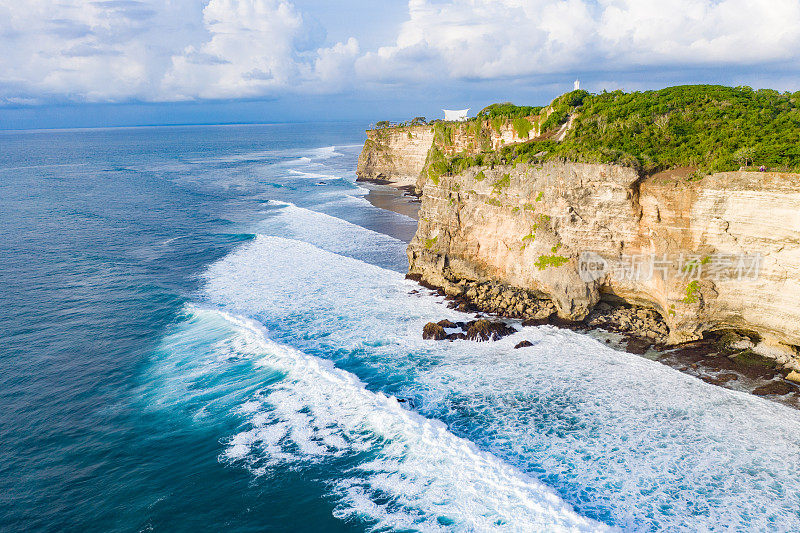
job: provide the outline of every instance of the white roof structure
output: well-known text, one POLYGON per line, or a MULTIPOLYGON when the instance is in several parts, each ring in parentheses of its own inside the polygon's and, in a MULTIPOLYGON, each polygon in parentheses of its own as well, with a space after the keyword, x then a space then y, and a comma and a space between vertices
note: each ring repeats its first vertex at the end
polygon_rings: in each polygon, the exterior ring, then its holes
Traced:
POLYGON ((467 115, 470 108, 462 110, 450 110, 444 109, 445 117, 445 121, 463 121, 467 120, 468 116, 467 115))

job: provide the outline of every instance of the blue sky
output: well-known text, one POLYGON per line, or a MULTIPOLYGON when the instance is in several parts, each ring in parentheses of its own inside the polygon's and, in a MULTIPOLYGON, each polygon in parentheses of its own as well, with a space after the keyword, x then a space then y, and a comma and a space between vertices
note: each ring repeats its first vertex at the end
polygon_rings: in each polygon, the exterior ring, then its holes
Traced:
POLYGON ((497 100, 539 105, 570 89, 576 76, 587 90, 617 89, 640 90, 684 83, 717 83, 792 90, 800 89, 800 0, 418 0, 373 2, 301 0, 0 0, 0 129, 184 123, 264 122, 350 119, 364 121, 440 115, 442 107, 478 109, 497 100))

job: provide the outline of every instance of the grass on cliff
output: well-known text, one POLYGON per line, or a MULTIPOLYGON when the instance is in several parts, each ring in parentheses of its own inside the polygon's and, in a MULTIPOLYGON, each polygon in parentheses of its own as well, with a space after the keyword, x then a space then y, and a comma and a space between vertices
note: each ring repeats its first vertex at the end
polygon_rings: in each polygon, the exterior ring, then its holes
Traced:
POLYGON ((527 117, 537 115, 542 111, 543 107, 523 106, 518 106, 506 101, 506 103, 497 103, 489 105, 477 113, 476 118, 483 119, 506 118, 510 119, 527 117))
POLYGON ((652 172, 676 166, 695 166, 703 173, 736 170, 743 166, 766 166, 777 170, 800 171, 800 92, 784 93, 766 89, 754 90, 748 87, 729 87, 710 85, 672 87, 657 91, 626 93, 619 91, 590 94, 583 91, 574 91, 558 98, 552 104, 553 111, 543 125, 543 130, 558 128, 571 115, 575 115, 573 127, 562 143, 543 145, 534 141, 530 147, 522 147, 513 154, 514 158, 546 151, 549 158, 556 157, 574 161, 619 163, 652 172))
MULTIPOLYGON (((585 91, 573 91, 556 98, 547 109, 549 113, 541 126, 543 134, 539 140, 504 147, 495 152, 489 151, 476 155, 458 155, 448 159, 446 172, 457 173, 470 166, 520 162, 533 163, 552 159, 582 162, 611 163, 633 167, 649 173, 680 166, 697 167, 696 177, 714 172, 737 170, 741 167, 757 168, 762 165, 772 170, 800 172, 800 92, 790 93, 764 89, 754 90, 749 87, 730 87, 711 85, 674 86, 657 91, 625 93, 618 91, 591 94, 585 91), (570 118, 574 119, 572 127, 563 141, 558 142, 548 138, 570 118)), ((495 103, 479 113, 479 117, 492 120, 501 117, 527 116, 541 109, 495 103)))

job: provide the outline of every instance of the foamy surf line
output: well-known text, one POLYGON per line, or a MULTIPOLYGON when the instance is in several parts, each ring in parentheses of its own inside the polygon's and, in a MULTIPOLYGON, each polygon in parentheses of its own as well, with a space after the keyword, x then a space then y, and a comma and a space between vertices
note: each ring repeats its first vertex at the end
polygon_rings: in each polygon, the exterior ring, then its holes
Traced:
POLYGON ((335 367, 333 363, 271 341, 259 322, 220 311, 193 309, 196 314, 215 314, 226 319, 242 338, 241 349, 259 360, 257 364, 286 374, 281 382, 265 388, 238 409, 247 427, 227 440, 221 461, 244 466, 258 476, 279 474, 281 468, 297 468, 340 457, 370 457, 326 481, 338 503, 334 514, 341 519, 371 522, 373 529, 408 528, 424 531, 609 531, 608 527, 579 515, 550 488, 469 442, 450 433, 444 424, 403 409, 394 397, 371 391, 355 375, 335 367))
POLYGON ((425 322, 440 319, 461 320, 459 314, 424 294, 409 295, 412 285, 399 274, 301 242, 283 238, 259 236, 208 268, 204 293, 211 303, 235 313, 260 319, 283 342, 324 358, 336 358, 341 366, 356 358, 363 377, 379 390, 386 384, 403 382, 402 394, 422 400, 418 407, 429 417, 446 420, 453 431, 552 487, 583 514, 631 530, 712 531, 716 530, 789 531, 800 519, 797 509, 800 419, 797 412, 759 398, 722 389, 638 356, 617 352, 589 337, 549 327, 529 328, 495 343, 439 343, 422 340, 419 333, 425 322), (535 343, 524 351, 512 349, 523 337, 535 343))
POLYGON ((384 267, 405 270, 407 266, 406 246, 404 242, 385 234, 370 230, 336 217, 287 202, 272 200, 267 204, 275 210, 270 217, 256 225, 256 233, 294 239, 334 253, 351 257, 384 267))

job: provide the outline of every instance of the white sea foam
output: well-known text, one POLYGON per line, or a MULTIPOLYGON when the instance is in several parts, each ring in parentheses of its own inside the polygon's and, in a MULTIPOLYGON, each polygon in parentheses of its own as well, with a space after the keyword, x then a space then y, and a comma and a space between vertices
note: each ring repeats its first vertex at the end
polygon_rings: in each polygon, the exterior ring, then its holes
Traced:
POLYGON ((445 425, 403 409, 394 397, 369 391, 357 377, 336 367, 331 363, 269 340, 259 323, 221 312, 193 309, 195 324, 204 329, 204 338, 209 330, 219 331, 223 319, 231 329, 220 342, 229 346, 235 340, 239 357, 257 360, 257 364, 284 375, 283 379, 254 393, 237 411, 246 422, 240 431, 228 439, 221 460, 246 467, 258 476, 270 475, 280 468, 302 469, 312 464, 346 465, 340 473, 333 468, 325 481, 338 503, 334 514, 344 519, 365 521, 376 530, 399 528, 426 531, 602 531, 608 528, 578 515, 548 487, 448 431, 445 425))
MULTIPOLYGON (((427 320, 458 319, 461 315, 444 307, 437 298, 408 294, 413 286, 396 273, 295 240, 260 236, 214 265, 207 272, 205 294, 216 305, 268 324, 272 337, 341 362, 356 361, 369 383, 398 383, 403 394, 417 399, 421 413, 446 421, 451 430, 552 486, 582 513, 631 530, 715 531, 719 530, 790 531, 800 522, 800 412, 755 397, 713 386, 649 360, 614 351, 586 336, 549 327, 529 328, 495 343, 421 341, 420 328, 427 320), (523 337, 535 342, 535 346, 517 351, 512 348, 523 337)), ((411 473, 390 462, 388 454, 381 462, 381 471, 364 476, 352 486, 336 485, 337 494, 361 508, 382 506, 376 487, 402 486, 411 473)), ((334 386, 315 392, 312 382, 284 381, 278 389, 293 409, 308 394, 322 405, 334 386)), ((307 429, 296 438, 315 434, 317 423, 279 413, 273 418, 259 420, 285 425, 288 435, 296 422, 307 429)), ((231 452, 247 461, 265 460, 270 454, 252 445, 246 456, 241 446, 231 452)), ((357 416, 320 407, 320 421, 359 420, 357 416)), ((259 413, 269 415, 274 407, 266 395, 259 413)), ((324 453, 335 454, 337 448, 320 437, 324 453)), ((370 239, 354 230, 353 240, 370 239)), ((465 487, 478 478, 463 478, 465 487)))
POLYGON ((326 214, 303 208, 287 202, 273 201, 269 204, 280 208, 255 227, 255 231, 262 234, 279 235, 306 242, 328 251, 361 259, 367 262, 389 268, 399 268, 403 270, 407 269, 406 246, 404 242, 381 233, 375 232, 326 214))

